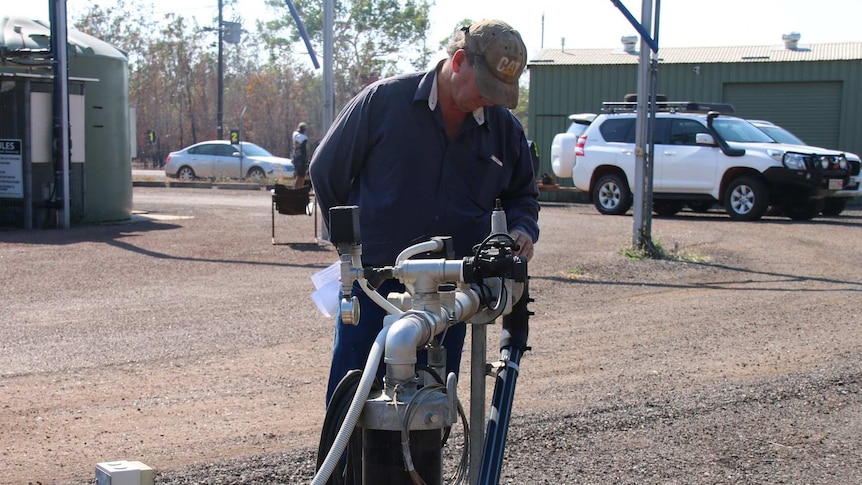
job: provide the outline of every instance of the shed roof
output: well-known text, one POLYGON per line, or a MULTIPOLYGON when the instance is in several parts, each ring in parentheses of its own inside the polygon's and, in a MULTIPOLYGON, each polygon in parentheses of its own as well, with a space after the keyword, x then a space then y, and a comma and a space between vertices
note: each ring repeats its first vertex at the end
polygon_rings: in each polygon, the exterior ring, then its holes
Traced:
MULTIPOLYGON (((799 45, 791 50, 783 45, 760 46, 691 47, 659 48, 658 55, 660 62, 666 64, 711 63, 789 62, 838 61, 862 59, 862 42, 846 42, 799 45)), ((636 49, 631 52, 624 51, 622 47, 610 49, 544 49, 528 61, 528 65, 602 65, 635 64, 639 63, 639 54, 636 49)))

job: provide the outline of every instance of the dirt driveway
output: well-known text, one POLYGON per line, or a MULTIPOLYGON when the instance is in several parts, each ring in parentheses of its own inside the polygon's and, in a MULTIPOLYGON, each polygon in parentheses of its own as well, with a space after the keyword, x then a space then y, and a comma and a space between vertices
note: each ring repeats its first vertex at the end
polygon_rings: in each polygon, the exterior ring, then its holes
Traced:
MULTIPOLYGON (((530 266, 532 296, 531 351, 523 359, 502 482, 506 483, 805 483, 862 484, 862 209, 854 207, 838 217, 799 223, 780 218, 738 224, 719 212, 653 220, 653 238, 685 260, 630 261, 619 254, 631 241, 632 218, 601 216, 588 205, 544 205, 541 214, 542 237, 530 266)), ((0 230, 0 484, 90 484, 96 462, 138 459, 159 471, 158 483, 307 483, 323 415, 323 397, 333 323, 319 314, 308 296, 314 290, 309 276, 336 260, 335 250, 313 243, 313 217, 277 216, 276 237, 286 245, 271 245, 268 192, 135 187, 134 208, 142 213, 132 223, 45 231, 0 230)), ((491 329, 490 356, 496 351, 495 329, 491 329)))

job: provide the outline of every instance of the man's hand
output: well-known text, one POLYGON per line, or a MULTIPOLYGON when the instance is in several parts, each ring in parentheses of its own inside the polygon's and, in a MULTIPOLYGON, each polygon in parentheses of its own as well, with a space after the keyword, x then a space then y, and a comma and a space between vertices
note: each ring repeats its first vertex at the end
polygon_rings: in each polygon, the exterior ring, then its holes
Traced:
POLYGON ((531 238, 527 233, 520 229, 513 229, 509 234, 514 240, 514 241, 520 248, 515 254, 524 258, 528 261, 533 257, 533 242, 531 238))

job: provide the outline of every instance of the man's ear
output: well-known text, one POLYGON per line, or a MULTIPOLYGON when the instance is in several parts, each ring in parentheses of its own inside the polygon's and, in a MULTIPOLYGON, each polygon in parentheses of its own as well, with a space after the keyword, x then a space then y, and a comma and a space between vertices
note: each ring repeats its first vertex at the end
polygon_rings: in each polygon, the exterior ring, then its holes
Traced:
POLYGON ((461 69, 462 63, 469 62, 467 54, 464 49, 459 49, 453 54, 452 61, 452 68, 453 72, 458 73, 461 69))

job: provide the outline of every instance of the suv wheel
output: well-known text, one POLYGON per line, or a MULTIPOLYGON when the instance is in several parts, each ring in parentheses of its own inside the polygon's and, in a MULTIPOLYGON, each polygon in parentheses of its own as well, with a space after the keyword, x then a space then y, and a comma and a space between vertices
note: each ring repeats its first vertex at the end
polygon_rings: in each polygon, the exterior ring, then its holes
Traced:
POLYGON ((653 200, 652 211, 658 216, 673 216, 682 210, 686 202, 679 200, 653 200))
POLYGON ((822 214, 828 216, 838 216, 845 209, 848 198, 842 197, 831 197, 825 199, 825 203, 822 210, 822 214))
POLYGON ((687 204, 690 209, 694 212, 699 213, 707 213, 714 204, 714 202, 710 201, 703 201, 697 200, 695 201, 688 201, 687 204))
POLYGON ((724 197, 724 206, 731 219, 743 221, 752 221, 760 219, 765 213, 768 208, 768 192, 765 185, 760 179, 749 176, 743 176, 737 178, 730 182, 724 197))
POLYGON ((599 212, 606 215, 620 215, 626 213, 632 204, 632 195, 627 183, 622 176, 614 173, 601 176, 593 189, 592 197, 594 205, 599 212))
POLYGON ((793 200, 784 207, 784 214, 792 220, 801 221, 805 221, 810 220, 819 215, 824 208, 825 203, 824 199, 802 199, 802 200, 793 200))

